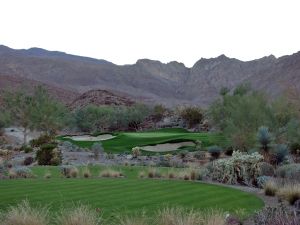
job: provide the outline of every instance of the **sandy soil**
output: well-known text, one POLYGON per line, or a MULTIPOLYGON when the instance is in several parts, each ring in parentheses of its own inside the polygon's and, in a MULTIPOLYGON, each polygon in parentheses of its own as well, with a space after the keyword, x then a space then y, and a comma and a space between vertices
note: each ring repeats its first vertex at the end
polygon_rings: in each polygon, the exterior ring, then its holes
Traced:
POLYGON ((75 141, 99 141, 108 140, 114 138, 115 138, 115 136, 108 134, 105 134, 97 136, 96 137, 88 135, 76 136, 68 136, 64 137, 67 138, 71 139, 75 141))
MULTIPOLYGON (((18 144, 22 144, 23 143, 24 133, 24 129, 19 127, 9 127, 4 129, 4 134, 9 138, 14 140, 14 142, 18 144)), ((38 131, 31 132, 31 131, 27 133, 27 142, 31 141, 30 140, 38 138, 40 136, 41 132, 36 132, 38 131)))
POLYGON ((192 146, 196 145, 192 142, 190 142, 186 141, 188 142, 171 143, 160 144, 151 146, 142 146, 141 149, 146 151, 157 152, 162 152, 175 151, 179 148, 183 146, 192 146))

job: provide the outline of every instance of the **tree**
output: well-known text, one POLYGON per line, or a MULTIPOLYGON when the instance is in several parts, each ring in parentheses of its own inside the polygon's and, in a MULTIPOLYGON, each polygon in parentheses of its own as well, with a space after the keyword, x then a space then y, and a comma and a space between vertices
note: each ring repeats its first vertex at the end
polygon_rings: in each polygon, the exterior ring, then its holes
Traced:
POLYGON ((156 123, 162 120, 165 115, 165 114, 167 111, 167 110, 163 105, 159 104, 157 105, 155 105, 153 109, 152 117, 154 121, 155 125, 156 128, 156 123))
POLYGON ((18 125, 24 128, 24 135, 23 142, 25 146, 27 142, 28 131, 34 129, 41 130, 49 134, 53 134, 59 129, 63 127, 66 123, 67 119, 67 111, 65 107, 61 104, 53 99, 49 96, 46 90, 39 86, 40 87, 36 87, 33 94, 28 94, 23 90, 19 90, 15 92, 6 92, 3 96, 4 105, 9 116, 13 124, 18 125))
POLYGON ((13 124, 19 125, 24 128, 24 133, 23 142, 24 146, 27 142, 27 139, 28 131, 34 127, 33 112, 35 105, 35 104, 33 96, 28 95, 22 90, 18 90, 20 91, 12 92, 5 92, 3 96, 3 100, 5 108, 11 119, 13 124))
POLYGON ((127 122, 128 129, 132 129, 137 130, 140 128, 140 124, 148 117, 151 115, 151 111, 150 108, 145 105, 141 104, 136 104, 134 105, 125 109, 125 114, 127 122))
POLYGON ((222 100, 218 100, 211 105, 208 111, 209 116, 213 122, 224 134, 231 143, 232 147, 245 151, 250 148, 254 146, 256 142, 256 133, 259 127, 265 124, 265 125, 273 129, 274 115, 273 110, 269 103, 267 99, 263 94, 255 92, 249 92, 246 95, 244 91, 238 91, 239 94, 232 95, 226 94, 228 95, 223 96, 222 100))
POLYGON ((114 122, 116 112, 114 108, 109 106, 98 106, 90 105, 86 107, 81 109, 80 109, 75 112, 75 122, 77 127, 83 131, 93 132, 98 131, 103 131, 113 126, 115 122, 115 120, 114 122))
POLYGON ((60 129, 64 127, 67 123, 70 116, 67 111, 66 107, 57 101, 50 97, 47 91, 41 87, 36 87, 33 97, 34 102, 34 106, 32 111, 33 117, 34 128, 43 131, 49 135, 54 135, 60 129))
POLYGON ((191 107, 186 107, 180 110, 180 117, 182 117, 188 125, 189 129, 190 128, 198 124, 202 121, 203 117, 203 112, 200 108, 193 106, 189 106, 191 107))

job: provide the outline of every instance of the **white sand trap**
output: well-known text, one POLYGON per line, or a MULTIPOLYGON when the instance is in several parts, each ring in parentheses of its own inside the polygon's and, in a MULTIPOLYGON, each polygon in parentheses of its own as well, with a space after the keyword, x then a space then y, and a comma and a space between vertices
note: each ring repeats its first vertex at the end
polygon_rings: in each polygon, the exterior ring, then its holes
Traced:
POLYGON ((175 151, 179 148, 183 146, 194 146, 196 145, 192 142, 180 142, 178 143, 171 143, 159 144, 151 146, 142 146, 141 149, 146 151, 157 152, 162 152, 175 151))
POLYGON ((95 136, 88 135, 76 136, 68 136, 64 137, 67 138, 71 139, 75 141, 100 141, 107 140, 117 137, 110 134, 101 134, 103 135, 95 136))

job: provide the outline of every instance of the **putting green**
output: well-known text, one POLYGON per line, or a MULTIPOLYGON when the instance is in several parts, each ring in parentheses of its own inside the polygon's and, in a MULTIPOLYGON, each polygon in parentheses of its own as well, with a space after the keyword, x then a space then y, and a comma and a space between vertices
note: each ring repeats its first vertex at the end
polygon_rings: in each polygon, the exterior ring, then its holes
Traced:
MULTIPOLYGON (((93 178, 88 179, 80 178, 68 179, 59 177, 59 167, 36 167, 32 169, 39 178, 33 179, 5 180, 0 181, 0 209, 5 209, 11 204, 15 204, 24 199, 28 199, 32 204, 37 205, 39 204, 51 206, 51 210, 56 211, 63 207, 67 207, 79 202, 90 205, 96 208, 100 208, 106 218, 114 215, 114 213, 135 213, 144 210, 152 215, 157 209, 167 206, 180 206, 202 210, 206 209, 215 208, 222 209, 229 212, 239 209, 243 209, 248 215, 259 209, 263 206, 262 200, 251 194, 230 188, 188 181, 138 179, 137 175, 141 168, 133 167, 121 167, 127 178, 93 178), (49 179, 43 179, 42 177, 46 170, 50 170, 53 177, 49 179)), ((99 174, 99 167, 92 167, 91 170, 95 177, 99 174)))
MULTIPOLYGON (((138 146, 143 146, 161 144, 168 143, 181 142, 192 141, 194 142, 198 140, 202 141, 202 145, 205 147, 212 145, 225 145, 226 141, 223 135, 219 133, 197 133, 189 132, 183 129, 173 128, 175 129, 161 129, 156 131, 142 132, 126 132, 114 133, 115 138, 107 140, 101 141, 106 152, 118 153, 127 151, 131 151, 132 148, 138 146)), ((81 147, 85 147, 89 148, 96 142, 92 141, 75 141, 69 138, 65 137, 59 137, 58 140, 67 140, 81 147)))

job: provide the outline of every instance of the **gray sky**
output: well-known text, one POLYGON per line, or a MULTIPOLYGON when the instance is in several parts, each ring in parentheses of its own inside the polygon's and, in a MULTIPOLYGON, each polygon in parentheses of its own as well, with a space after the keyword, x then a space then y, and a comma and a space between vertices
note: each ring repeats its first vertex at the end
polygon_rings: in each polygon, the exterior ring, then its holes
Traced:
POLYGON ((176 61, 182 62, 191 67, 200 57, 209 58, 222 54, 243 60, 249 60, 272 54, 279 56, 290 54, 300 51, 300 0, 172 0, 35 0, 0 0, 0 44, 15 48, 41 47, 50 50, 57 50, 80 55, 109 60, 117 64, 133 64, 140 58, 156 59, 163 62, 176 61))

